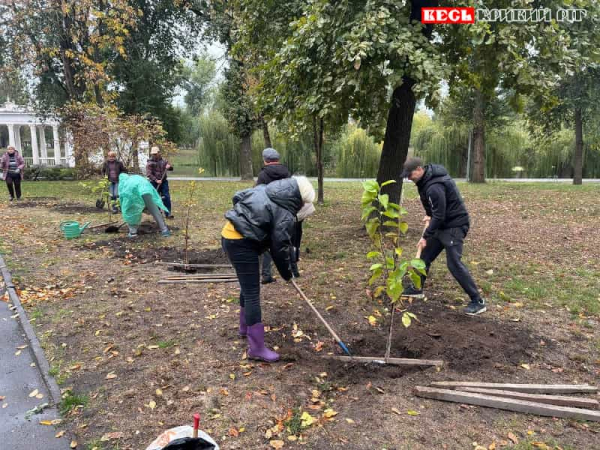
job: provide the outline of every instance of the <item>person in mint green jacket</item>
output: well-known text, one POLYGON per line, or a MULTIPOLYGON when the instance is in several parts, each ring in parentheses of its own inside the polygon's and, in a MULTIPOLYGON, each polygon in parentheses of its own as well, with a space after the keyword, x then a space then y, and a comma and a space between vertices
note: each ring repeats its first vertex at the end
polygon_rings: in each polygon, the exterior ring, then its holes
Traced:
POLYGON ((122 217, 129 227, 129 237, 133 238, 137 237, 137 231, 142 219, 142 212, 147 208, 148 212, 153 216, 161 232, 162 236, 170 236, 170 231, 166 225, 160 210, 167 211, 158 192, 147 179, 139 175, 129 175, 122 172, 119 176, 118 192, 120 200, 122 217))

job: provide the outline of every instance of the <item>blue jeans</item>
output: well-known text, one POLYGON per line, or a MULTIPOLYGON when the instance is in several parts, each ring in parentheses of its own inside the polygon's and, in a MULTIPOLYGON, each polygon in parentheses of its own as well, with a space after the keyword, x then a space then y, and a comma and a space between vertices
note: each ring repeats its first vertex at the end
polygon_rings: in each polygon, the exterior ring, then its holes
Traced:
POLYGON ((109 194, 112 200, 116 200, 118 197, 118 182, 113 182, 111 181, 109 185, 109 194))
POLYGON ((262 318, 260 302, 260 290, 259 259, 261 250, 259 244, 248 239, 230 239, 222 238, 222 246, 235 270, 241 289, 239 300, 240 306, 245 308, 245 317, 247 325, 250 326, 262 322, 262 318))
POLYGON ((168 180, 164 179, 160 185, 160 186, 155 182, 151 181, 151 183, 157 190, 162 199, 163 202, 168 211, 167 216, 172 215, 171 206, 172 208, 169 189, 168 180))

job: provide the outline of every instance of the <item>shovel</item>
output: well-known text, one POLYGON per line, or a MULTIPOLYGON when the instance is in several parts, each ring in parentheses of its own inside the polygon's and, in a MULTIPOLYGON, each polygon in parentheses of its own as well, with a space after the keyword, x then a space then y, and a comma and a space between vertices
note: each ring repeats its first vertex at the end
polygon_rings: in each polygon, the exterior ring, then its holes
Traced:
POLYGON ((348 356, 352 356, 349 350, 345 344, 341 340, 335 332, 327 322, 313 305, 300 288, 297 284, 293 278, 291 281, 294 287, 325 326, 334 339, 341 348, 348 356))
POLYGON ((125 222, 122 222, 120 225, 116 226, 112 225, 107 227, 105 230, 106 233, 117 233, 125 224, 125 222))

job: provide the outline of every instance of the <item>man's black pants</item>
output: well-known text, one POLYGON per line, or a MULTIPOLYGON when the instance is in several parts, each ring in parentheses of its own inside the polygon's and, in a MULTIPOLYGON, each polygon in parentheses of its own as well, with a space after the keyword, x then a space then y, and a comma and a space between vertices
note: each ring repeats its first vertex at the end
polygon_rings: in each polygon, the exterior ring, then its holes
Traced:
POLYGON ((443 250, 446 250, 446 254, 447 266, 450 272, 458 282, 462 288, 469 296, 472 301, 479 301, 481 298, 476 285, 472 277, 467 268, 462 261, 462 253, 464 240, 470 227, 466 225, 461 227, 439 230, 431 237, 427 239, 427 246, 422 250, 421 258, 426 264, 426 269, 429 273, 430 266, 443 250))

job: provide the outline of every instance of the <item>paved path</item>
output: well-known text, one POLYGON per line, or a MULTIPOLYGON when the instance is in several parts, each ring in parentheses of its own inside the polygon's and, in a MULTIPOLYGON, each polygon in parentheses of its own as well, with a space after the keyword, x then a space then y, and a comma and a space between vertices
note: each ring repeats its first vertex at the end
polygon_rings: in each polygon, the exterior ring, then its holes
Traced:
MULTIPOLYGON (((70 442, 67 436, 60 438, 55 437, 58 431, 54 426, 40 425, 40 421, 51 421, 60 417, 56 408, 46 408, 41 413, 33 415, 28 419, 24 418, 27 412, 45 403, 52 403, 48 388, 43 379, 29 341, 19 321, 17 310, 10 310, 11 303, 0 301, 0 398, 4 397, 0 402, 0 449, 15 450, 68 450, 70 442), (44 397, 40 399, 29 396, 35 389, 44 397), (27 348, 18 348, 27 345, 27 348)), ((4 282, 0 276, 0 294, 4 295, 6 287, 4 282)))
MULTIPOLYGON (((501 179, 487 179, 487 183, 500 182, 523 183, 535 183, 539 182, 546 183, 567 183, 572 184, 573 180, 568 178, 524 178, 520 179, 512 178, 503 178, 501 179)), ((173 176, 169 176, 169 180, 174 181, 240 181, 240 177, 195 177, 173 176)), ((324 182, 354 182, 359 183, 368 179, 346 178, 325 178, 324 182)), ((600 179, 584 179, 582 183, 600 183, 600 179)), ((464 182, 467 180, 463 178, 457 178, 455 180, 460 182, 464 182)), ((317 181, 317 178, 313 177, 308 177, 312 181, 317 181)), ((404 182, 410 183, 409 179, 404 182)))

